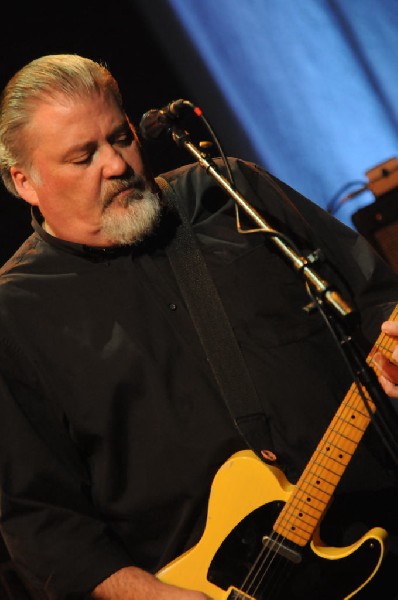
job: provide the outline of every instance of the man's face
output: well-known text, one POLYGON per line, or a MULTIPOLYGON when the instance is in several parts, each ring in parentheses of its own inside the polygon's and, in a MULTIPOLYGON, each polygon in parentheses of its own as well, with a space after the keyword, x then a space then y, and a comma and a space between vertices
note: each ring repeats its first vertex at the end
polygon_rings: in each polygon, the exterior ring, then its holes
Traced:
POLYGON ((64 240, 96 246, 107 246, 117 243, 129 243, 141 238, 152 228, 159 211, 159 203, 156 195, 152 193, 153 182, 146 180, 144 167, 138 143, 125 115, 114 99, 97 94, 90 97, 69 99, 61 95, 37 105, 24 135, 26 156, 30 159, 30 166, 12 167, 11 172, 18 192, 28 203, 38 206, 51 233, 64 240))

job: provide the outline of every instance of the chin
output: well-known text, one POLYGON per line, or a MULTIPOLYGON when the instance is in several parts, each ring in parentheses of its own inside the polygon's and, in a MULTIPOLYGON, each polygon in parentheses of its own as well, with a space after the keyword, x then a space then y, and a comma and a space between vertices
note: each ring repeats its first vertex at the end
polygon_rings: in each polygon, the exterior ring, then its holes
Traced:
POLYGON ((150 191, 145 191, 142 198, 138 200, 134 198, 124 207, 110 205, 103 215, 101 232, 103 237, 107 239, 113 245, 129 245, 139 243, 154 231, 160 219, 161 208, 158 196, 150 191))

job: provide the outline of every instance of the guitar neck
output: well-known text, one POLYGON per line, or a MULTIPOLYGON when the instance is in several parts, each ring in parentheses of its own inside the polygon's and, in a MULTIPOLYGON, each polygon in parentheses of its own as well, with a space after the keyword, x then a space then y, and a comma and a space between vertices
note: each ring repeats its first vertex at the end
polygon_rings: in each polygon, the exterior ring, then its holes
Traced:
MULTIPOLYGON (((357 384, 353 383, 301 476, 291 496, 278 517, 274 525, 274 531, 300 546, 304 546, 311 539, 334 492, 370 422, 375 411, 375 407, 366 389, 359 391, 357 384)), ((378 370, 373 361, 374 354, 379 351, 389 356, 396 341, 382 332, 367 357, 367 364, 372 366, 378 376, 378 370)), ((392 320, 398 320, 398 305, 388 319, 392 320)))

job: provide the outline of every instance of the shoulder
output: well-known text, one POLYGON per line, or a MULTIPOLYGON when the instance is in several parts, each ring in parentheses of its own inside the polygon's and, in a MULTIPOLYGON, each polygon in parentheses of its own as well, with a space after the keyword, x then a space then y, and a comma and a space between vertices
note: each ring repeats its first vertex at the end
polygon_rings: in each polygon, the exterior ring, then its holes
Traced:
POLYGON ((32 234, 16 251, 3 265, 0 269, 0 286, 4 285, 15 277, 18 273, 22 273, 32 262, 37 254, 37 249, 39 241, 37 234, 32 234))
MULTIPOLYGON (((196 221, 199 214, 209 209, 213 215, 216 207, 225 206, 232 201, 228 193, 218 181, 203 167, 199 163, 195 162, 162 174, 159 177, 166 181, 177 196, 178 204, 183 207, 191 220, 196 221)), ((266 186, 271 190, 271 176, 265 171, 255 164, 235 157, 228 157, 226 165, 221 158, 214 158, 212 162, 216 171, 244 195, 258 188, 258 179, 263 179, 262 192, 266 186)))
MULTIPOLYGON (((197 161, 193 163, 187 164, 173 170, 161 174, 160 177, 166 179, 170 184, 177 185, 181 185, 189 181, 201 182, 204 185, 212 183, 214 181, 212 177, 197 161)), ((227 166, 220 157, 213 159, 214 164, 221 174, 228 178, 228 167, 233 174, 240 171, 252 176, 259 175, 267 175, 267 172, 256 164, 236 157, 227 157, 227 166)))
POLYGON ((38 286, 37 282, 43 280, 43 275, 53 270, 50 265, 54 262, 51 256, 51 251, 36 233, 33 233, 6 262, 0 269, 0 315, 4 315, 14 311, 15 306, 22 302, 27 302, 32 303, 36 293, 38 286))

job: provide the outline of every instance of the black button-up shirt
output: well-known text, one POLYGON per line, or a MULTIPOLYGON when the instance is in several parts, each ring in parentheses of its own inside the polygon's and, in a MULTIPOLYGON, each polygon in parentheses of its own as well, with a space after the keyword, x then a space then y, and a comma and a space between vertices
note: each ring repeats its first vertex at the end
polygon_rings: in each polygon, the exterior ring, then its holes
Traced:
MULTIPOLYGON (((35 232, 3 269, 0 280, 1 384, 0 459, 2 532, 13 559, 30 580, 45 588, 51 599, 78 599, 117 569, 132 563, 154 572, 196 542, 203 528, 210 485, 218 468, 233 452, 246 446, 228 414, 169 263, 166 250, 174 226, 166 215, 158 231, 139 247, 102 249, 86 247, 50 237, 35 220, 35 232), (82 473, 68 468, 54 451, 53 444, 27 419, 22 406, 24 399, 48 408, 55 420, 51 437, 66 436, 84 467, 82 473)), ((196 164, 165 175, 182 199, 195 233, 226 310, 269 423, 271 436, 264 449, 274 452, 291 482, 297 479, 352 381, 338 350, 319 313, 303 310, 310 301, 302 279, 263 234, 243 235, 236 232, 234 207, 215 184, 196 164)), ((325 261, 316 266, 360 312, 365 333, 370 340, 391 308, 381 309, 398 298, 398 280, 359 236, 295 192, 273 180, 255 166, 233 160, 237 185, 280 232, 291 237, 303 253, 322 246, 325 261)), ((387 499, 390 483, 381 452, 371 440, 348 471, 341 492, 369 492, 387 499)), ((361 503, 361 519, 374 516, 375 507, 361 503)))

